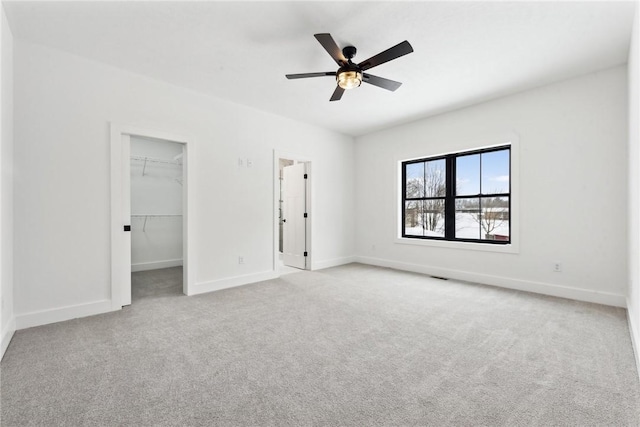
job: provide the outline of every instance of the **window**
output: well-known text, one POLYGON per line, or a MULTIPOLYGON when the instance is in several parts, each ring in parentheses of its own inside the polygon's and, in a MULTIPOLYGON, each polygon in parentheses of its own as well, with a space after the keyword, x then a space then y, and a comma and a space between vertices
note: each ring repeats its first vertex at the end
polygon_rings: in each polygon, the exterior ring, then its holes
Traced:
POLYGON ((402 162, 402 238, 409 238, 472 242, 492 244, 510 244, 511 213, 510 162, 511 147, 508 145, 402 162))

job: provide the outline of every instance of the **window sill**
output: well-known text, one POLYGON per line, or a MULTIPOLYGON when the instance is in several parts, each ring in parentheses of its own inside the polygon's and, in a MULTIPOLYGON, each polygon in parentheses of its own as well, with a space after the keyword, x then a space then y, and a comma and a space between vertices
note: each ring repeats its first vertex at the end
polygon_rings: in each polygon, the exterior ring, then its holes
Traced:
POLYGON ((421 246, 439 247, 444 248, 462 250, 471 250, 487 252, 506 253, 516 254, 519 253, 519 248, 517 244, 513 242, 504 245, 469 242, 446 241, 440 240, 418 239, 396 237, 395 242, 397 244, 401 244, 421 246))

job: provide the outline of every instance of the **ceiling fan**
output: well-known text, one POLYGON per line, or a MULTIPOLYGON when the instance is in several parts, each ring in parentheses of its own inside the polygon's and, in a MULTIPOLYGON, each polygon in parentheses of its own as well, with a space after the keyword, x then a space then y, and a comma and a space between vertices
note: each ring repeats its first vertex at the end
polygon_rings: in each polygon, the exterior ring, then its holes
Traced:
POLYGON ((341 50, 329 33, 314 34, 314 36, 340 67, 336 72, 323 72, 296 74, 286 74, 287 79, 293 79, 328 76, 336 76, 337 86, 330 100, 331 101, 336 101, 340 100, 345 90, 357 87, 363 82, 371 84, 394 92, 403 83, 375 76, 364 72, 369 69, 413 52, 413 48, 408 41, 404 41, 358 64, 353 64, 352 59, 357 53, 356 47, 350 46, 346 46, 341 50))

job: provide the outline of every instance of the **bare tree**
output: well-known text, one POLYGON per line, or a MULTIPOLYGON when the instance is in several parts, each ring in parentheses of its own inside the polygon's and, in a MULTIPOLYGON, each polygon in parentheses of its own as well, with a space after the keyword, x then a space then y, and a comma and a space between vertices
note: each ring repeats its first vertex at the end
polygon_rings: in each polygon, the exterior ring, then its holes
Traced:
POLYGON ((481 199, 481 206, 478 211, 472 214, 473 218, 479 223, 487 238, 508 219, 508 202, 499 197, 489 197, 481 199))
POLYGON ((422 220, 422 224, 423 230, 428 230, 433 232, 438 231, 442 231, 442 224, 441 220, 444 215, 444 200, 439 199, 437 200, 424 200, 420 205, 420 213, 422 220))
MULTIPOLYGON (((406 226, 410 227, 414 227, 418 224, 419 220, 418 215, 418 205, 421 201, 417 201, 407 201, 405 207, 405 222, 406 226)), ((423 186, 420 179, 414 178, 412 179, 408 179, 406 183, 406 198, 416 198, 420 197, 424 194, 423 190, 423 186)))
MULTIPOLYGON (((438 162, 425 162, 422 177, 407 180, 406 190, 408 198, 439 197, 444 197, 446 192, 445 173, 442 165, 438 162)), ((441 231, 443 222, 442 221, 444 214, 444 199, 433 199, 429 200, 421 200, 409 201, 406 206, 406 211, 407 215, 405 221, 412 226, 418 225, 422 227, 423 232, 430 231, 434 232, 441 231)))
MULTIPOLYGON (((424 170, 425 197, 444 197, 446 193, 445 170, 439 166, 441 162, 426 162, 424 170)), ((439 231, 439 225, 444 215, 444 199, 437 199, 435 200, 427 200, 423 201, 422 205, 423 227, 430 231, 439 231)))

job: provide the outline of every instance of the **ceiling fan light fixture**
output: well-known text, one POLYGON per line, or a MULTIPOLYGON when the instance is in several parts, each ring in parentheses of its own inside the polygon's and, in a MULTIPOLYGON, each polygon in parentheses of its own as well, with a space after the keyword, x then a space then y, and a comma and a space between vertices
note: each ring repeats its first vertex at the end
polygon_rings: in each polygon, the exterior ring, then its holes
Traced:
POLYGON ((362 79, 362 72, 355 70, 350 71, 343 71, 337 74, 336 78, 338 86, 346 90, 358 87, 361 85, 362 79))
POLYGON ((346 46, 341 50, 329 33, 321 33, 313 35, 340 68, 335 72, 331 71, 293 74, 285 74, 286 79, 297 79, 328 76, 334 76, 337 84, 329 101, 339 101, 346 90, 359 87, 363 81, 368 84, 382 88, 393 92, 400 87, 402 83, 365 73, 367 70, 413 52, 412 46, 406 40, 368 59, 357 64, 351 62, 358 50, 353 46, 346 46))

